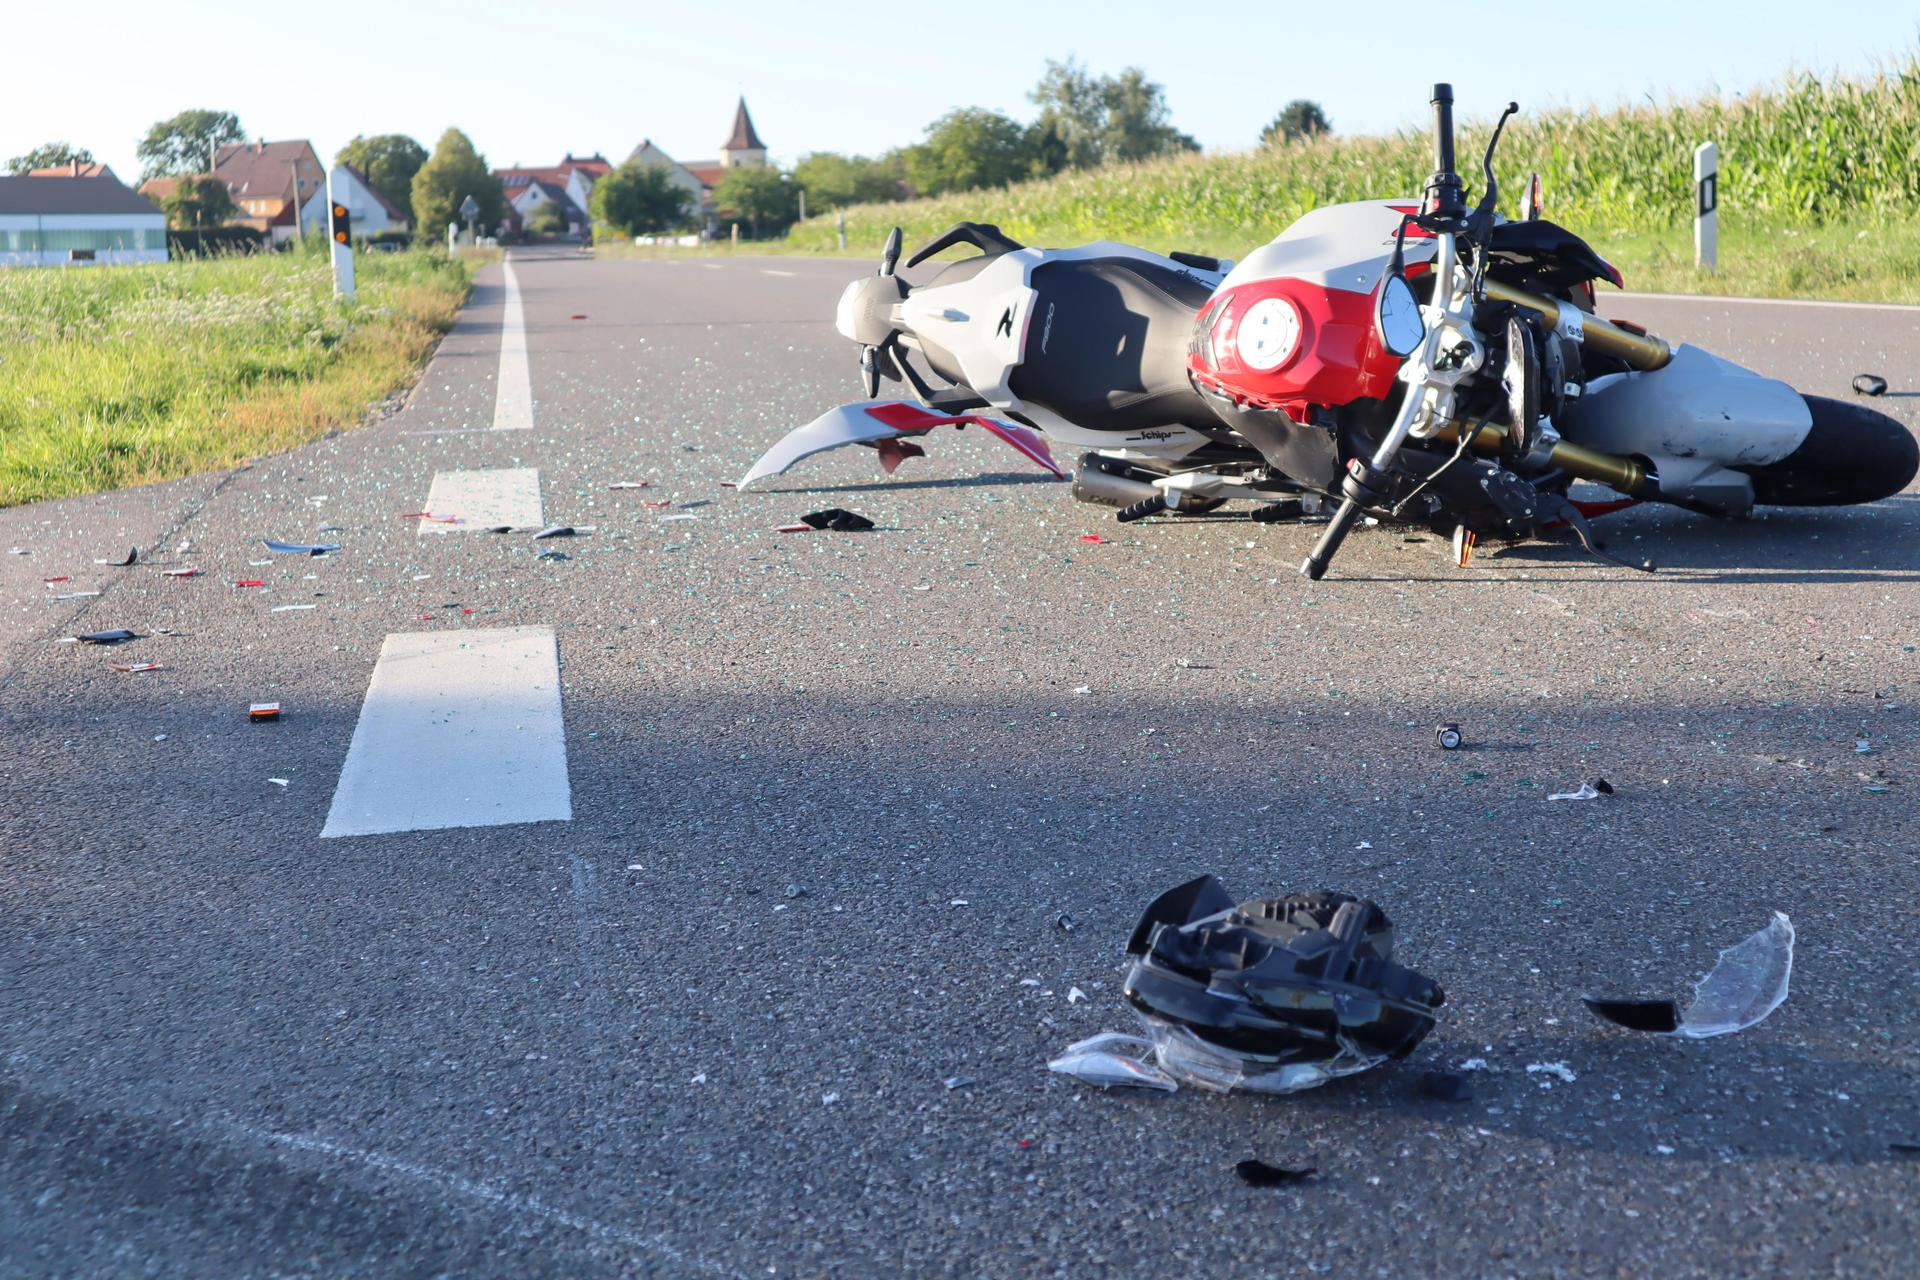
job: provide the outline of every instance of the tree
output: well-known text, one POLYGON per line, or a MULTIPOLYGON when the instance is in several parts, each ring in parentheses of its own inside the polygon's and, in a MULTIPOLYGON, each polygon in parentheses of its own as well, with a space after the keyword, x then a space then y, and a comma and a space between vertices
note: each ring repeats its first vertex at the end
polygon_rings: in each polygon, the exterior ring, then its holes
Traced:
POLYGON ((136 154, 143 164, 142 179, 211 172, 215 152, 219 145, 244 142, 245 135, 236 114, 196 109, 181 112, 173 117, 155 123, 136 147, 136 154))
POLYGON ((476 151, 470 139, 458 128, 450 128, 441 136, 431 157, 418 170, 412 183, 411 202, 417 236, 437 241, 448 224, 466 225, 459 211, 464 200, 471 195, 480 208, 475 221, 482 227, 497 227, 504 216, 505 198, 501 182, 489 171, 484 157, 476 151))
POLYGON ((590 213, 597 227, 606 227, 626 236, 664 232, 684 226, 688 220, 692 204, 690 192, 672 180, 664 166, 629 160, 595 182, 589 201, 590 213))
POLYGON ((907 175, 921 195, 1005 185, 1029 174, 1032 162, 1026 130, 1017 122, 997 112, 982 108, 962 108, 948 113, 927 127, 924 141, 906 149, 907 175))
POLYGON ((1296 99, 1285 106, 1270 124, 1263 129, 1260 136, 1262 147, 1287 145, 1331 132, 1331 125, 1320 105, 1316 102, 1304 99, 1296 99))
POLYGON ((1142 69, 1130 66, 1116 76, 1095 77, 1075 61, 1048 62, 1044 75, 1028 96, 1041 110, 1030 131, 1029 148, 1035 171, 1043 174, 1199 149, 1196 140, 1172 127, 1163 86, 1148 79, 1142 69))
POLYGON ((93 164, 94 155, 86 148, 76 148, 65 142, 49 142, 18 156, 14 157, 7 162, 7 171, 14 175, 24 175, 37 168, 65 167, 76 161, 83 165, 93 164))
POLYGON ((200 174, 180 178, 173 192, 162 199, 160 203, 168 216, 170 225, 180 229, 197 229, 221 225, 235 217, 238 212, 225 182, 215 176, 200 174))
POLYGON ((854 204, 896 201, 902 198, 901 165, 897 158, 874 159, 862 156, 844 156, 829 152, 816 152, 804 156, 794 169, 794 184, 807 194, 809 204, 817 208, 839 208, 854 204))
POLYGON ((370 137, 357 135, 336 154, 335 163, 352 166, 395 205, 403 209, 411 206, 413 177, 429 157, 426 149, 407 135, 389 134, 370 137))
POLYGON ((538 205, 525 217, 524 226, 528 232, 538 235, 551 235, 564 234, 568 229, 569 223, 565 212, 557 202, 547 201, 538 205))
POLYGON ((715 190, 714 201, 717 207, 733 212, 736 220, 744 219, 748 224, 753 238, 759 238, 763 230, 773 234, 783 231, 797 218, 797 190, 787 175, 773 168, 740 166, 728 169, 715 190))

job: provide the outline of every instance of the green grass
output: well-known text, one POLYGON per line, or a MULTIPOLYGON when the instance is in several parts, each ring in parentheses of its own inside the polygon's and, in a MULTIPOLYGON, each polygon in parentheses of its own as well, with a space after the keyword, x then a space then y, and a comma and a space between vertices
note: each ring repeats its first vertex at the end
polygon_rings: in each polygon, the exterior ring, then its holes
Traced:
MULTIPOLYGON (((1772 295, 1858 297, 1920 303, 1920 60, 1911 54, 1872 78, 1824 81, 1805 74, 1737 99, 1623 106, 1613 111, 1552 110, 1518 116, 1501 142, 1498 165, 1506 210, 1517 208, 1530 172, 1541 173, 1549 217, 1586 237, 1627 273, 1630 287, 1772 295), (1720 146, 1721 271, 1703 277, 1691 269, 1692 155, 1696 143, 1712 140, 1720 146)), ((1415 194, 1431 163, 1424 134, 1408 131, 1388 137, 1335 137, 1271 151, 1173 159, 1070 173, 1013 187, 846 210, 850 253, 875 255, 890 226, 904 225, 910 246, 963 219, 995 222, 1018 240, 1052 246, 1112 238, 1161 251, 1184 249, 1238 258, 1313 208, 1334 202, 1415 194)), ((786 245, 791 252, 838 253, 831 213, 794 227, 786 245)), ((1462 126, 1459 152, 1474 181, 1490 122, 1462 126)))
POLYGON ((297 445, 364 416, 370 405, 407 383, 453 320, 469 288, 470 266, 430 251, 357 257, 358 301, 345 307, 332 298, 330 267, 319 251, 295 252, 149 265, 0 270, 0 506, 184 476, 297 445))

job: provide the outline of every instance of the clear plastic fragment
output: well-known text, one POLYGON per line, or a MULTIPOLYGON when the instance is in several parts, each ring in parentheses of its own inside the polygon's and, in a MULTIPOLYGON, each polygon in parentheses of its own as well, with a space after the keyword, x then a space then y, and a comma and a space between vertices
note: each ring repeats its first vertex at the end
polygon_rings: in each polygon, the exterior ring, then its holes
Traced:
POLYGON ((1775 912, 1770 924, 1739 943, 1722 951, 1712 970, 1696 985, 1694 997, 1672 1035, 1699 1040, 1749 1029, 1765 1019, 1786 1000, 1789 990, 1795 932, 1787 914, 1775 912))
POLYGON ((1198 1038, 1189 1029, 1142 1017, 1145 1036, 1109 1031, 1071 1045, 1061 1056, 1048 1063, 1049 1069, 1101 1087, 1128 1086, 1174 1091, 1181 1085, 1217 1092, 1242 1091, 1282 1094, 1313 1088, 1340 1077, 1368 1070, 1387 1061, 1386 1055, 1368 1053, 1344 1039, 1332 1057, 1316 1062, 1279 1063, 1229 1051, 1198 1038))

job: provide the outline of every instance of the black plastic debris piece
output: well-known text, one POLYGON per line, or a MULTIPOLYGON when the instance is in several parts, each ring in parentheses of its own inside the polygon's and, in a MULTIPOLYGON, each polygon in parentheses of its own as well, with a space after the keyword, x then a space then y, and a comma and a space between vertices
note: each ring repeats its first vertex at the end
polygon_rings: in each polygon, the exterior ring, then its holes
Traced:
POLYGON ((555 525, 543 529, 534 535, 534 540, 575 536, 576 532, 574 526, 564 525, 555 525))
POLYGON ((1615 794, 1615 789, 1605 778, 1595 778, 1591 784, 1595 790, 1604 795, 1611 795, 1615 794))
POLYGON ((1078 923, 1071 914, 1065 911, 1059 911, 1052 916, 1051 922, 1056 929, 1063 933, 1070 934, 1074 933, 1078 923))
POLYGON ((1890 1152, 1899 1155, 1920 1155, 1920 1142, 1902 1141, 1892 1141, 1887 1144, 1890 1152))
POLYGON ((1265 1188, 1296 1184, 1311 1178, 1317 1173, 1317 1168, 1289 1169, 1269 1164, 1257 1159, 1246 1159, 1235 1164, 1234 1171, 1238 1177, 1249 1186, 1265 1188))
POLYGON ((131 548, 124 558, 118 559, 104 559, 96 558, 93 562, 97 565, 112 567, 128 567, 134 565, 138 559, 138 546, 131 548))
POLYGON ((807 897, 809 892, 805 885, 796 882, 787 885, 784 892, 784 896, 790 899, 794 899, 807 897))
POLYGON ((1436 727, 1434 742, 1439 749, 1451 751, 1459 749, 1464 741, 1458 723, 1444 723, 1436 727))
POLYGON ((1421 1090, 1426 1096, 1445 1102, 1466 1102, 1474 1099, 1474 1087, 1466 1076, 1457 1073, 1439 1070, 1431 1070, 1422 1075, 1420 1083, 1421 1090))
POLYGON ((262 539, 263 543, 268 550, 275 554, 294 554, 318 557, 342 548, 337 544, 302 544, 285 542, 271 539, 262 539))
POLYGON ((875 526, 871 520, 856 513, 840 508, 830 508, 824 510, 803 515, 800 520, 813 529, 823 531, 849 532, 872 530, 875 526))
POLYGON ((1886 379, 1877 375, 1863 373, 1854 377, 1851 384, 1854 391, 1859 394, 1869 396, 1879 396, 1884 394, 1889 387, 1886 379))
POLYGON ((479 531, 490 534, 506 534, 514 531, 514 527, 510 525, 498 525, 485 528, 479 531))
POLYGON ((1297 1064, 1355 1063, 1354 1069, 1406 1056, 1431 1030, 1445 993, 1432 979, 1391 961, 1394 928, 1376 903, 1329 890, 1235 904, 1224 886, 1210 875, 1169 890, 1149 905, 1127 946, 1135 961, 1125 980, 1123 995, 1145 1017, 1178 1026, 1207 1045, 1235 1055, 1257 1055, 1266 1071, 1297 1064))
POLYGON ((1597 1017, 1630 1030, 1658 1033, 1670 1033, 1678 1029, 1680 1021, 1680 1012, 1677 1003, 1671 1000, 1622 1000, 1583 996, 1582 1001, 1597 1017))
POLYGON ((140 638, 136 632, 124 628, 104 630, 83 634, 76 638, 82 643, 106 645, 112 645, 140 638))
POLYGON ((536 558, 541 560, 558 561, 565 561, 571 559, 565 552, 550 549, 540 552, 536 558))
POLYGON ((710 499, 698 499, 679 504, 680 509, 689 510, 701 508, 708 505, 712 505, 714 500, 710 499))

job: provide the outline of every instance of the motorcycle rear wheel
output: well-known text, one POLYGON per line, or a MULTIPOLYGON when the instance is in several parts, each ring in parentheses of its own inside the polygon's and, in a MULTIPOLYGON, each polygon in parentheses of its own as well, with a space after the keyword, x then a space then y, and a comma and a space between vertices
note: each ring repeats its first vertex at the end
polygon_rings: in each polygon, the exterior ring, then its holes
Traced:
POLYGON ((1920 441, 1899 421, 1861 405, 1819 396, 1802 396, 1812 414, 1813 424, 1802 444, 1787 457, 1761 467, 1744 468, 1751 477, 1757 504, 1788 506, 1829 506, 1868 503, 1902 492, 1920 470, 1920 441))

